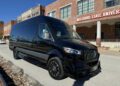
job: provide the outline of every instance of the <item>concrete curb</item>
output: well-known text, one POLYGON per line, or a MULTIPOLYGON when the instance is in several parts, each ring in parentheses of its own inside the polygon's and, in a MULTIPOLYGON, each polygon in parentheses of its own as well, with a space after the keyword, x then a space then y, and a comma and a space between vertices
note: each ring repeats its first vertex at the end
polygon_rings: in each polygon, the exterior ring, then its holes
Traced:
POLYGON ((98 47, 99 52, 100 51, 102 51, 113 52, 111 51, 118 53, 120 52, 120 48, 115 48, 103 47, 98 47))
POLYGON ((39 83, 39 82, 28 75, 24 73, 24 70, 20 68, 15 65, 10 61, 7 60, 0 56, 0 65, 8 75, 11 79, 13 79, 14 82, 16 86, 44 86, 39 83))

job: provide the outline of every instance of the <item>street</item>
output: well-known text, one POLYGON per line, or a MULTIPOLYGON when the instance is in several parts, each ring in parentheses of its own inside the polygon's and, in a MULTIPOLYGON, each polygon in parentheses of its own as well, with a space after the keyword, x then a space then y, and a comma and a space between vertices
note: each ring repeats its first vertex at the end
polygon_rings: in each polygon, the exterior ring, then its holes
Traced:
POLYGON ((40 82, 43 86, 120 86, 120 56, 104 55, 103 53, 100 58, 101 62, 102 72, 96 76, 91 78, 88 80, 76 80, 71 78, 67 78, 63 80, 58 80, 58 81, 51 78, 49 74, 48 75, 48 71, 43 68, 40 67, 22 59, 20 60, 14 60, 12 51, 9 50, 8 45, 0 45, 0 56, 2 56, 8 60, 12 61, 14 64, 24 69, 24 72, 40 82))

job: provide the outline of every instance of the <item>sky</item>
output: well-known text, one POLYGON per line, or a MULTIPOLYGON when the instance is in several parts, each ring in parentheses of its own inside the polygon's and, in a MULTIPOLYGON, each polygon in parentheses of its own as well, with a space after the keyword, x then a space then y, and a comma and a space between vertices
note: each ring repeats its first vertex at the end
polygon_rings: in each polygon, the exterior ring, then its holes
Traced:
POLYGON ((47 5, 55 1, 56 0, 0 0, 0 21, 4 21, 6 23, 10 21, 11 20, 15 20, 20 14, 24 12, 30 8, 31 8, 38 5, 39 4, 46 6, 47 5))

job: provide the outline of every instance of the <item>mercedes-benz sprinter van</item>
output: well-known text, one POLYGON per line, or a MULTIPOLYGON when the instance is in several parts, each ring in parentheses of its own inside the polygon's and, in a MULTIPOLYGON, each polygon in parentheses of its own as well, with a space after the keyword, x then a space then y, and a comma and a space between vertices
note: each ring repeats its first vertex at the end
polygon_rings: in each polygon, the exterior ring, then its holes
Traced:
POLYGON ((19 59, 21 58, 20 55, 21 53, 26 55, 31 58, 31 57, 37 60, 46 64, 48 69, 49 73, 53 78, 58 80, 66 78, 69 75, 77 75, 75 76, 87 75, 95 73, 96 71, 100 71, 101 68, 100 67, 99 54, 96 46, 93 45, 88 42, 84 41, 68 24, 63 21, 53 18, 45 16, 39 16, 24 21, 19 23, 14 26, 13 27, 11 31, 10 38, 9 48, 12 50, 13 50, 13 54, 15 59, 19 59))

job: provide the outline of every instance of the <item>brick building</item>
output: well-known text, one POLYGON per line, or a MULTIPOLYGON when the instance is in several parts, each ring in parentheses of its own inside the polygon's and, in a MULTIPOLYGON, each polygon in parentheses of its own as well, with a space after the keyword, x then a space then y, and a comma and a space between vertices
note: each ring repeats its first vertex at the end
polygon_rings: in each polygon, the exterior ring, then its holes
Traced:
POLYGON ((32 8, 31 8, 23 13, 17 18, 17 22, 20 22, 28 19, 36 16, 43 15, 44 15, 45 11, 45 7, 40 5, 37 6, 32 8))
POLYGON ((16 21, 15 20, 11 20, 11 21, 7 23, 4 25, 3 34, 4 39, 10 38, 9 37, 10 33, 12 28, 12 26, 16 24, 16 21))
POLYGON ((4 29, 3 32, 4 34, 3 35, 4 39, 8 39, 13 25, 15 25, 15 24, 20 22, 23 21, 27 20, 27 19, 37 16, 46 14, 45 13, 45 7, 40 5, 37 6, 32 8, 31 8, 20 15, 17 19, 17 21, 13 20, 12 20, 4 25, 4 29))
POLYGON ((4 22, 0 21, 0 40, 2 38, 3 32, 4 22))
MULTIPOLYGON (((64 20, 65 21, 71 25, 78 33, 81 36, 85 39, 91 41, 95 41, 96 39, 96 44, 99 46, 101 46, 101 43, 110 41, 111 42, 120 41, 120 0, 56 0, 56 1, 48 5, 45 10, 46 14, 46 15, 60 19, 64 20)), ((119 45, 120 48, 120 43, 118 43, 119 45)), ((108 45, 107 43, 106 46, 108 45)), ((116 43, 115 44, 116 46, 116 43)))

